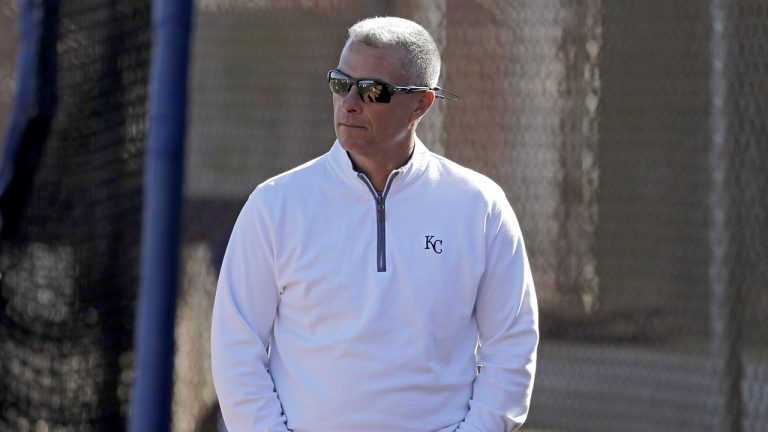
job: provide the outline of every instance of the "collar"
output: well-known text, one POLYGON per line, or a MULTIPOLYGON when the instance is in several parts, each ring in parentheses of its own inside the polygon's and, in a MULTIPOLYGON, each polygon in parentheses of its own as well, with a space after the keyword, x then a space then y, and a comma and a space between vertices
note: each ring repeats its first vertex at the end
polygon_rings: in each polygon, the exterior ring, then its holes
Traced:
MULTIPOLYGON (((360 180, 357 175, 357 171, 354 169, 353 164, 347 153, 340 144, 337 139, 328 153, 329 163, 333 172, 338 176, 346 183, 357 187, 361 187, 368 193, 367 187, 360 180)), ((431 154, 420 139, 416 137, 412 156, 406 164, 396 170, 400 173, 393 181, 393 186, 414 180, 426 170, 431 154)))

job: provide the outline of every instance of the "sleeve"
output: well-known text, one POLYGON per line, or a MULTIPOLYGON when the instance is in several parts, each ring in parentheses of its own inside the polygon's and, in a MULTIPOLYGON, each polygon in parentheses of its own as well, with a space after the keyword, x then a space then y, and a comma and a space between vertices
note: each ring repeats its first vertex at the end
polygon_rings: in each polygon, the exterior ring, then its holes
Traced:
POLYGON ((226 425, 230 432, 258 431, 263 432, 287 431, 286 420, 271 377, 268 370, 268 347, 271 339, 279 298, 275 280, 273 242, 267 216, 258 202, 255 192, 243 208, 234 226, 223 261, 216 292, 212 318, 211 349, 213 379, 226 425))
POLYGON ((536 352, 539 340, 537 303, 532 276, 518 222, 507 200, 502 198, 489 218, 486 235, 486 267, 478 289, 476 311, 480 346, 477 352, 477 358, 480 371, 475 380, 468 414, 457 430, 477 432, 513 431, 522 426, 528 414, 536 364, 536 352))

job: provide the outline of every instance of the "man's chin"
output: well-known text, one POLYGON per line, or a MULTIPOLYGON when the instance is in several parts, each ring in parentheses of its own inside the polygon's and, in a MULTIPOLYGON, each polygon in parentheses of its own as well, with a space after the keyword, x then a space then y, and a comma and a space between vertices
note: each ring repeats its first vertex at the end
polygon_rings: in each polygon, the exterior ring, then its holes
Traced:
POLYGON ((365 141, 359 140, 349 139, 343 138, 339 138, 339 142, 342 148, 348 152, 357 154, 365 151, 369 147, 365 141))

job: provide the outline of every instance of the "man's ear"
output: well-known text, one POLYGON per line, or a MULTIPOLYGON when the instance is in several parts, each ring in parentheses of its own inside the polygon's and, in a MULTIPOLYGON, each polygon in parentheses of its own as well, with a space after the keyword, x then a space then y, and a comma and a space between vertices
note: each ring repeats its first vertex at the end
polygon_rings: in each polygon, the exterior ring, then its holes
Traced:
POLYGON ((416 106, 410 117, 410 122, 418 121, 428 110, 432 105, 436 99, 435 95, 433 91, 424 91, 426 92, 419 93, 420 97, 416 106))

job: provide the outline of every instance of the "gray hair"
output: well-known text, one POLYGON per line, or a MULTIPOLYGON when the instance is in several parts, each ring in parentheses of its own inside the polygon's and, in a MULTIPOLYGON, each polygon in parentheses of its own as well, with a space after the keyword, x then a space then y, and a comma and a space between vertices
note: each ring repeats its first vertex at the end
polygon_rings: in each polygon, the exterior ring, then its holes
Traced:
POLYGON ((376 17, 362 20, 348 29, 349 41, 354 41, 362 43, 368 46, 377 48, 394 46, 406 49, 408 53, 405 65, 407 69, 410 82, 406 85, 425 86, 432 87, 437 85, 441 64, 440 53, 435 42, 428 32, 420 25, 410 20, 394 17, 376 17))

